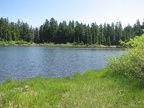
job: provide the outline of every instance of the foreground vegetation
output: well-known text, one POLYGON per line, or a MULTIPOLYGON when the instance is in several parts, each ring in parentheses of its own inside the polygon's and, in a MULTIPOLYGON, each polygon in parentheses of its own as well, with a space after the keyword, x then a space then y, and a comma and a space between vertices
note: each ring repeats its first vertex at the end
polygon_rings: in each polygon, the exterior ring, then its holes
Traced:
POLYGON ((34 107, 35 108, 92 108, 110 108, 114 107, 119 108, 140 108, 144 107, 144 68, 144 35, 135 37, 128 42, 122 42, 123 44, 130 48, 123 54, 113 58, 109 60, 107 68, 96 70, 89 70, 82 74, 76 73, 72 76, 66 76, 62 78, 45 78, 39 77, 21 80, 16 80, 8 79, 0 84, 0 108, 28 108, 34 107))
POLYGON ((107 68, 102 68, 104 69, 96 70, 91 70, 87 71, 82 75, 78 73, 76 73, 72 76, 67 76, 63 78, 46 78, 38 77, 29 79, 21 80, 16 80, 8 79, 0 84, 0 107, 9 108, 31 108, 29 107, 38 108, 103 108, 110 108, 114 107, 121 108, 125 108, 144 107, 144 100, 143 102, 144 96, 144 82, 140 82, 140 81, 122 76, 119 76, 115 73, 110 72, 107 68))
POLYGON ((119 75, 123 75, 139 79, 140 80, 144 80, 144 42, 143 44, 144 40, 144 34, 141 36, 137 36, 133 39, 129 39, 131 40, 127 42, 122 42, 124 46, 129 47, 129 49, 127 49, 126 53, 123 54, 119 56, 117 56, 111 59, 108 64, 108 68, 109 66, 111 70, 118 73, 119 75))

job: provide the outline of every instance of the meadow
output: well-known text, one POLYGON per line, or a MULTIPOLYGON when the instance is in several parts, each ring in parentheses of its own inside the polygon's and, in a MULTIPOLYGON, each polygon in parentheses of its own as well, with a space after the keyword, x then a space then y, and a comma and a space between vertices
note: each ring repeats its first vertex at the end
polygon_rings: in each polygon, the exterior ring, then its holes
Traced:
POLYGON ((66 76, 61 78, 59 77, 54 77, 46 78, 38 76, 38 77, 20 80, 7 79, 3 82, 1 82, 0 87, 0 107, 3 108, 116 108, 140 108, 144 107, 144 82, 136 79, 125 76, 121 76, 116 73, 110 72, 112 71, 107 68, 101 68, 103 69, 93 70, 89 70, 81 74, 77 72, 72 76, 66 76))

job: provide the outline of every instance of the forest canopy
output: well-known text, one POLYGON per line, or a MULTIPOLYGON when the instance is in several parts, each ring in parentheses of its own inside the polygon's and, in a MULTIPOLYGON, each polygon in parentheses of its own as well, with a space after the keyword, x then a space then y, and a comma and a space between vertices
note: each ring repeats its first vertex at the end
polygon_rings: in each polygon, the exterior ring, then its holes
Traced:
POLYGON ((138 19, 135 24, 132 26, 128 24, 126 27, 122 27, 122 23, 120 21, 115 23, 111 23, 111 24, 106 23, 98 25, 97 24, 96 22, 87 25, 83 23, 81 23, 77 21, 68 21, 70 22, 63 21, 59 23, 53 18, 49 19, 51 20, 46 19, 44 23, 39 27, 33 28, 35 27, 30 26, 29 24, 19 20, 15 23, 16 22, 10 22, 8 18, 2 18, 1 16, 0 21, 0 41, 18 41, 20 40, 28 42, 41 43, 50 43, 50 42, 58 44, 64 44, 68 42, 72 43, 81 44, 85 44, 92 45, 90 44, 105 45, 109 46, 112 45, 119 45, 121 40, 125 42, 129 41, 131 37, 132 38, 134 38, 136 36, 141 36, 143 33, 142 29, 144 28, 144 22, 142 25, 138 19))

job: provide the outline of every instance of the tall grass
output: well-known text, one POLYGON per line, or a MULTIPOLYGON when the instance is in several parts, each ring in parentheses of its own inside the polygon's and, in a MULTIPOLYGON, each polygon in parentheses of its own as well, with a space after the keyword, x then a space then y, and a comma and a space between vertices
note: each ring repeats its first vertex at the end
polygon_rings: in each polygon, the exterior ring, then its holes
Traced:
POLYGON ((28 79, 20 80, 16 80, 8 79, 0 84, 0 107, 5 108, 39 108, 110 108, 114 107, 119 108, 125 108, 144 107, 144 100, 143 102, 144 97, 143 92, 144 94, 144 83, 139 81, 122 76, 117 76, 117 74, 110 72, 109 71, 109 70, 105 68, 106 69, 94 70, 86 71, 83 75, 76 73, 72 76, 67 76, 63 78, 45 78, 39 77, 28 79))

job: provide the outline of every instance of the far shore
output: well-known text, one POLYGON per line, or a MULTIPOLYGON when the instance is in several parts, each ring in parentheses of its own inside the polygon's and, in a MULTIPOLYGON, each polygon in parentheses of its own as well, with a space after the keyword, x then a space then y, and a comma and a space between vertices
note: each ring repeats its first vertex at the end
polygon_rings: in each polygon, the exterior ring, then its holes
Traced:
POLYGON ((27 43, 29 42, 20 44, 10 43, 4 43, 4 42, 0 44, 0 46, 42 46, 57 47, 67 47, 82 48, 124 48, 122 46, 118 45, 109 45, 111 46, 99 45, 96 44, 88 45, 83 44, 85 45, 74 45, 70 43, 66 44, 61 44, 47 43, 42 44, 40 43, 41 44, 33 43, 27 43))
MULTIPOLYGON (((69 47, 82 48, 123 48, 121 46, 113 45, 109 46, 99 45, 74 45, 60 44, 52 44, 54 45, 48 44, 38 44, 32 43, 34 44, 14 44, 13 46, 43 46, 56 47, 69 47)), ((4 45, 3 46, 10 46, 12 45, 6 44, 4 45)), ((3 45, 0 45, 1 46, 3 45)))

